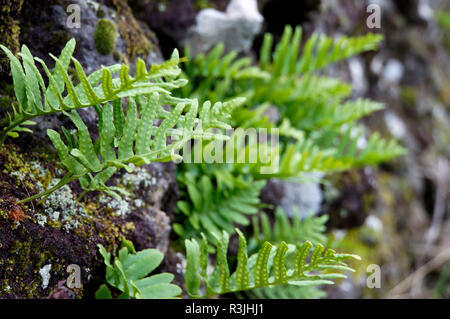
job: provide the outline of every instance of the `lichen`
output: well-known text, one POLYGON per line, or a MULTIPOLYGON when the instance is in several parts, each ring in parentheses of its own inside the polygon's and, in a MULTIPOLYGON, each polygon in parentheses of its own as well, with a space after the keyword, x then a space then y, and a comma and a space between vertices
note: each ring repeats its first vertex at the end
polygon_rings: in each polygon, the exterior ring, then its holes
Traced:
POLYGON ((97 26, 94 35, 94 40, 96 48, 99 53, 103 55, 108 55, 112 53, 115 47, 117 36, 117 28, 116 24, 112 21, 108 19, 103 18, 98 20, 97 26))

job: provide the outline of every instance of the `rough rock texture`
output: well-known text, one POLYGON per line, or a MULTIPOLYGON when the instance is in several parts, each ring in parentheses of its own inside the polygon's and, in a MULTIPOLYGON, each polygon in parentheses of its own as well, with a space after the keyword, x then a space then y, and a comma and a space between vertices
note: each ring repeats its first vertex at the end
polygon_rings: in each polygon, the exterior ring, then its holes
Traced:
MULTIPOLYGON (((0 296, 5 298, 44 297, 50 294, 55 298, 63 293, 67 297, 82 297, 85 293, 84 285, 90 285, 98 279, 95 274, 100 273, 104 266, 97 253, 97 244, 101 243, 111 250, 116 248, 123 237, 134 241, 137 249, 156 248, 163 252, 167 252, 171 227, 169 217, 162 209, 170 209, 175 204, 169 200, 176 192, 171 164, 153 164, 137 169, 135 173, 128 173, 118 177, 111 183, 119 183, 133 195, 120 201, 95 193, 90 193, 80 202, 75 201, 82 191, 76 182, 54 193, 43 204, 34 201, 24 205, 15 204, 18 199, 24 198, 37 192, 60 176, 59 170, 53 163, 51 152, 41 141, 36 141, 36 148, 26 151, 11 144, 5 145, 0 155, 0 279, 0 296), (69 293, 61 282, 67 279, 66 267, 71 264, 80 265, 82 272, 82 289, 75 289, 69 293), (47 265, 51 265, 48 284, 43 286, 43 276, 47 265)), ((19 145, 26 145, 26 137, 19 145)))
MULTIPOLYGON (((164 253, 169 249, 170 215, 177 197, 177 189, 174 177, 174 164, 154 163, 137 168, 133 173, 118 174, 109 183, 123 187, 131 194, 120 201, 96 192, 88 193, 81 201, 76 200, 82 191, 77 181, 60 189, 42 202, 34 201, 19 206, 16 202, 43 190, 63 176, 63 172, 57 165, 57 158, 45 135, 46 128, 58 128, 69 123, 62 115, 39 118, 34 134, 22 134, 19 139, 9 140, 1 147, 0 156, 0 298, 70 298, 93 297, 104 275, 104 264, 98 253, 97 244, 101 243, 110 251, 116 249, 123 238, 132 239, 137 249, 156 248, 164 253), (69 273, 65 271, 71 263, 81 267, 81 289, 69 288, 66 283, 69 273)), ((126 1, 116 0, 98 2, 82 0, 53 0, 37 1, 29 0, 21 7, 13 7, 1 17, 0 28, 9 20, 18 31, 10 37, 11 48, 17 52, 18 39, 29 47, 34 55, 44 58, 49 65, 53 65, 48 53, 59 53, 67 40, 74 36, 77 42, 75 57, 83 64, 88 74, 101 65, 125 62, 133 66, 137 57, 144 59, 148 65, 162 60, 155 36, 146 25, 136 19, 126 1), (99 18, 109 19, 118 26, 118 34, 113 54, 103 55, 97 51, 94 41, 94 34, 99 18), (67 22, 69 13, 65 11, 69 4, 79 4, 81 13, 80 28, 69 28, 67 22)), ((10 75, 2 74, 0 105, 1 110, 8 108, 14 99, 10 75)), ((95 111, 88 109, 79 111, 93 135, 97 134, 95 127, 97 121, 95 111)), ((167 264, 176 268, 179 261, 176 256, 167 264)))
POLYGON ((269 182, 263 190, 261 195, 263 202, 274 205, 279 205, 288 216, 291 218, 298 208, 298 212, 302 218, 307 216, 310 214, 315 214, 319 213, 320 208, 323 198, 322 191, 319 184, 313 180, 318 180, 318 176, 308 176, 312 180, 309 182, 297 183, 274 179, 269 182))
POLYGON ((166 57, 170 55, 171 51, 174 47, 182 48, 185 40, 191 27, 195 25, 197 13, 201 10, 207 8, 213 8, 221 11, 225 10, 229 0, 173 0, 169 1, 165 0, 135 0, 128 2, 137 18, 147 23, 153 31, 155 31, 161 44, 162 50, 166 57))
POLYGON ((74 55, 86 69, 88 74, 97 69, 99 65, 111 65, 121 61, 128 62, 133 66, 136 58, 141 57, 149 64, 162 61, 157 45, 156 39, 148 28, 136 20, 125 1, 116 0, 108 2, 108 6, 98 2, 82 0, 31 0, 26 2, 21 11, 20 22, 21 31, 20 36, 21 43, 26 44, 34 55, 41 57, 47 62, 51 62, 48 52, 59 54, 65 43, 73 37, 77 40, 77 46, 74 55), (103 55, 97 51, 94 40, 94 34, 99 18, 109 19, 118 26, 119 35, 116 41, 114 53, 103 55), (73 20, 69 17, 74 13, 66 11, 69 5, 77 5, 80 9, 80 28, 72 27, 73 20))

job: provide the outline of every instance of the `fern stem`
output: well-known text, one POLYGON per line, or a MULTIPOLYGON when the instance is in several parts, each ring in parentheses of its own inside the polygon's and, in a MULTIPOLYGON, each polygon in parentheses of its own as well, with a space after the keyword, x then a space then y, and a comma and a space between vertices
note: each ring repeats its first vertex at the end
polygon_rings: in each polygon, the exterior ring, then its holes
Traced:
POLYGON ((85 195, 88 191, 89 190, 84 190, 80 196, 78 197, 76 201, 79 202, 85 195))
POLYGON ((35 195, 22 200, 17 202, 18 204, 22 204, 39 198, 50 194, 56 190, 73 181, 77 179, 77 177, 75 177, 71 174, 66 174, 60 181, 60 182, 53 187, 47 190, 35 195))

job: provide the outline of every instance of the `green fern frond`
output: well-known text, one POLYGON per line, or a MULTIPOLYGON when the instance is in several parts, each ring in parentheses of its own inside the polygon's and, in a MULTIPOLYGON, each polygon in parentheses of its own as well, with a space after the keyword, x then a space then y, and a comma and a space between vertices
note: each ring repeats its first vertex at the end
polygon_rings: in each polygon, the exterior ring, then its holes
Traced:
POLYGON ((252 223, 254 231, 252 239, 256 239, 260 247, 265 240, 277 244, 283 241, 288 242, 303 242, 309 240, 314 244, 318 243, 325 244, 328 238, 324 235, 326 228, 325 224, 329 220, 327 215, 318 216, 310 215, 302 219, 300 218, 298 208, 294 209, 294 213, 291 220, 281 208, 276 208, 273 224, 270 223, 269 217, 265 213, 261 214, 259 218, 253 217, 252 223))
POLYGON ((70 139, 65 145, 60 134, 50 128, 47 132, 57 151, 62 164, 67 171, 66 175, 56 187, 21 201, 26 202, 47 195, 57 188, 79 178, 81 185, 85 191, 103 191, 112 196, 121 198, 116 189, 106 186, 106 183, 117 170, 124 168, 129 172, 133 171, 133 165, 137 166, 157 161, 163 162, 182 158, 177 152, 186 143, 192 139, 228 139, 223 134, 208 132, 205 127, 230 127, 225 123, 220 121, 232 107, 236 106, 240 101, 231 101, 227 104, 217 103, 211 108, 209 102, 205 102, 200 112, 197 100, 183 99, 176 99, 177 103, 171 112, 164 110, 162 106, 174 101, 156 92, 146 97, 129 98, 125 117, 120 100, 115 100, 113 104, 107 103, 102 107, 96 107, 99 119, 98 125, 99 139, 95 142, 91 140, 90 132, 75 109, 68 115, 78 130, 75 138, 70 139), (154 126, 155 119, 162 119, 160 126, 154 126))
POLYGON ((265 181, 258 181, 246 180, 241 177, 235 177, 229 172, 223 169, 215 169, 210 176, 205 174, 197 176, 192 172, 188 171, 177 177, 178 182, 182 185, 181 191, 186 193, 185 200, 181 200, 177 202, 177 207, 185 219, 184 225, 176 224, 174 230, 182 237, 198 236, 199 232, 214 233, 220 233, 220 230, 233 231, 234 227, 234 223, 245 226, 250 224, 248 216, 256 214, 259 210, 260 203, 259 196, 260 191, 265 186, 265 181))
POLYGON ((261 71, 257 66, 252 66, 252 62, 250 58, 245 58, 237 59, 237 53, 233 51, 224 55, 224 45, 221 43, 216 46, 206 55, 201 53, 191 60, 189 47, 185 47, 185 54, 188 59, 185 65, 184 76, 189 79, 199 79, 199 81, 194 81, 189 83, 181 89, 182 95, 197 98, 201 101, 205 100, 218 101, 222 100, 227 97, 226 93, 236 86, 236 82, 241 82, 250 79, 267 79, 271 77, 267 72, 261 71))
POLYGON ((364 99, 360 99, 353 101, 342 102, 337 100, 323 100, 316 98, 315 101, 308 100, 304 102, 300 102, 296 103, 297 107, 289 105, 286 111, 286 116, 298 127, 306 131, 311 131, 323 128, 331 128, 356 121, 367 115, 384 108, 383 104, 364 99), (303 106, 308 103, 308 107, 298 107, 299 105, 303 106))
POLYGON ((296 27, 294 33, 290 25, 286 26, 281 41, 276 45, 272 56, 273 36, 266 33, 260 54, 261 68, 265 71, 270 71, 274 77, 288 75, 298 75, 302 73, 314 72, 336 62, 364 52, 376 49, 383 36, 371 33, 358 37, 348 37, 344 36, 337 40, 315 33, 307 40, 299 58, 299 50, 301 42, 302 30, 300 27, 296 27))
POLYGON ((71 39, 65 46, 58 58, 50 54, 55 61, 55 67, 52 72, 42 59, 33 57, 27 47, 23 45, 20 55, 22 59, 22 64, 7 47, 0 46, 10 60, 12 74, 17 104, 13 106, 13 112, 9 116, 9 123, 2 129, 1 136, 2 142, 6 136, 18 137, 18 132, 31 130, 22 127, 35 124, 30 120, 38 116, 98 105, 121 98, 154 93, 170 94, 170 91, 186 84, 186 80, 177 78, 181 71, 178 65, 180 61, 178 52, 175 50, 170 60, 160 65, 153 65, 148 71, 143 60, 138 59, 136 67, 136 74, 133 78, 129 72, 129 68, 126 64, 104 67, 87 76, 79 62, 72 56, 75 48, 75 40, 71 39), (69 67, 72 61, 77 75, 81 83, 76 86, 68 73, 69 67), (48 86, 38 68, 35 61, 41 65, 48 80, 48 86), (113 77, 114 73, 118 73, 118 77, 113 77))
POLYGON ((366 142, 364 136, 364 127, 355 124, 339 131, 333 130, 322 132, 315 142, 322 147, 335 149, 334 157, 340 161, 348 163, 352 167, 361 167, 365 165, 375 165, 405 154, 407 150, 394 140, 389 140, 382 138, 378 132, 371 134, 366 142))
POLYGON ((229 239, 228 233, 224 232, 220 235, 215 234, 217 251, 217 263, 212 273, 208 273, 207 267, 208 253, 208 241, 204 235, 200 244, 194 239, 185 241, 187 261, 185 276, 186 290, 191 297, 196 298, 265 287, 271 287, 281 285, 312 286, 333 283, 332 279, 345 278, 343 274, 336 272, 345 270, 354 271, 344 263, 344 259, 353 258, 360 259, 357 255, 339 254, 331 249, 326 249, 320 244, 314 246, 308 241, 298 247, 281 242, 278 246, 273 246, 268 242, 264 242, 258 253, 248 257, 246 239, 240 231, 236 229, 239 239, 239 245, 237 257, 237 266, 235 272, 231 274, 227 259, 227 251, 229 239), (201 292, 202 282, 206 287, 205 293, 201 292), (288 264, 289 256, 293 256, 293 262, 288 264), (324 271, 335 271, 330 273, 324 271))
MULTIPOLYGON (((153 271, 160 265, 164 257, 164 255, 156 249, 148 249, 136 252, 133 245, 130 241, 123 240, 122 247, 117 255, 112 262, 111 256, 102 245, 98 245, 100 253, 104 259, 106 267, 106 283, 122 292, 118 299, 127 299, 131 298, 140 299, 171 299, 180 296, 182 292, 181 288, 171 283, 174 279, 174 275, 169 273, 164 273, 148 276, 153 271)), ((107 285, 103 284, 96 293, 96 299, 112 299, 111 291, 107 285)))

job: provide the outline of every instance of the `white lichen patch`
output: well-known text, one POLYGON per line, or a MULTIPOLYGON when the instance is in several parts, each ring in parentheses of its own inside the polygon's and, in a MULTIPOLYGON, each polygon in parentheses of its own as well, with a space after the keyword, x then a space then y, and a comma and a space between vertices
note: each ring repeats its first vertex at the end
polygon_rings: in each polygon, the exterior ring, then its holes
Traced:
MULTIPOLYGON (((49 195, 44 204, 44 211, 45 215, 36 214, 37 221, 41 226, 45 226, 48 221, 60 222, 63 230, 68 231, 76 228, 81 224, 78 218, 87 217, 84 207, 76 201, 74 194, 68 185, 65 185, 49 195)), ((57 184, 61 180, 55 179, 50 183, 49 188, 57 184)))
POLYGON ((156 179, 151 175, 147 169, 143 167, 138 167, 140 168, 133 167, 134 171, 133 173, 125 173, 121 179, 121 183, 132 190, 136 190, 142 187, 146 188, 156 184, 156 179))
POLYGON ((140 208, 144 206, 145 202, 141 199, 137 199, 134 201, 134 205, 136 208, 140 208))
POLYGON ((37 177, 42 178, 46 176, 49 172, 46 168, 42 167, 42 165, 37 161, 31 161, 30 164, 30 168, 35 171, 37 172, 37 177))
POLYGON ((124 217, 125 216, 131 211, 129 203, 127 198, 118 199, 105 196, 106 195, 101 195, 99 198, 99 203, 104 204, 115 211, 112 213, 116 216, 124 217))
POLYGON ((49 283, 50 277, 51 277, 50 272, 52 266, 53 265, 50 264, 46 265, 39 270, 39 273, 42 278, 42 288, 45 289, 47 288, 49 283))

